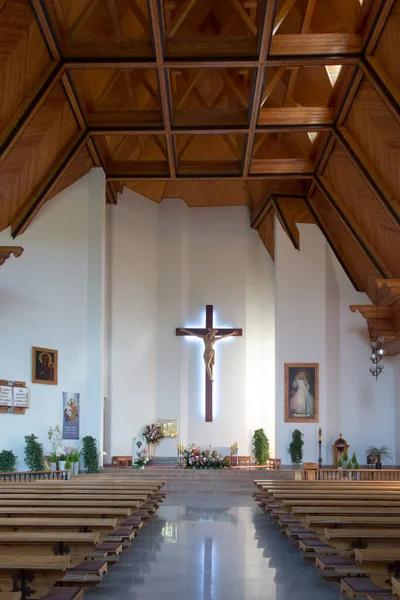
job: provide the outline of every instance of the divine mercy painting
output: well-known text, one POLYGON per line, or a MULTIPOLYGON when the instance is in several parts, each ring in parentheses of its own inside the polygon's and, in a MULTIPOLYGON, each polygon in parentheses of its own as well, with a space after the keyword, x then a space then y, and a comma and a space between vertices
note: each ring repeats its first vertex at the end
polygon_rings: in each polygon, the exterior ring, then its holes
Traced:
POLYGON ((285 402, 284 413, 284 422, 293 423, 317 423, 319 419, 319 380, 318 363, 285 363, 284 367, 285 371, 284 402, 285 402))

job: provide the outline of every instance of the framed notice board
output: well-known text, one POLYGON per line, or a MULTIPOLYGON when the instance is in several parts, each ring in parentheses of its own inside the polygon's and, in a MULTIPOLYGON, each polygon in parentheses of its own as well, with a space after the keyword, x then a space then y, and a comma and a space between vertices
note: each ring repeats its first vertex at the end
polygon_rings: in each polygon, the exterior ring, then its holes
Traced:
POLYGON ((26 387, 26 383, 21 381, 12 381, 2 379, 4 380, 0 380, 0 413, 17 414, 25 414, 25 410, 30 406, 29 388, 26 387))

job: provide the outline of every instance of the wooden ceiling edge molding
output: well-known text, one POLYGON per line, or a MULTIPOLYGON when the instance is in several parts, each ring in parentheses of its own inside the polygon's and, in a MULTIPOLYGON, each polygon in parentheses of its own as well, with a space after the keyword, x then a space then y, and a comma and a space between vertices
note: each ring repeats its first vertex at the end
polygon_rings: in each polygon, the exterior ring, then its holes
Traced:
POLYGON ((21 246, 0 246, 0 266, 4 264, 6 260, 12 256, 12 255, 17 258, 21 256, 24 250, 25 249, 21 246))
MULTIPOLYGON (((283 229, 290 240, 294 248, 298 251, 300 250, 299 239, 299 231, 295 223, 294 225, 295 232, 287 220, 280 206, 279 201, 281 197, 291 198, 290 194, 285 196, 274 194, 272 202, 278 219, 283 229)), ((305 196, 299 197, 297 198, 305 201, 305 196)))
POLYGON ((334 210, 350 234, 355 240, 365 256, 382 278, 394 278, 389 268, 371 245, 357 223, 350 214, 341 200, 327 181, 323 181, 319 175, 315 175, 315 181, 317 186, 334 210))
POLYGON ((36 19, 45 41, 48 49, 49 53, 53 60, 61 61, 61 54, 59 50, 57 42, 48 19, 45 11, 42 4, 41 0, 30 0, 30 4, 33 11, 35 15, 36 19))
POLYGON ((393 295, 396 296, 400 296, 400 279, 378 279, 376 282, 377 286, 379 289, 384 288, 388 288, 393 295))
POLYGON ((42 206, 53 189, 87 141, 88 137, 87 133, 79 131, 74 137, 66 149, 63 155, 53 169, 47 174, 21 208, 11 223, 11 234, 13 238, 23 233, 31 222, 42 206))
POLYGON ((363 305, 350 305, 350 310, 354 313, 359 312, 364 318, 367 324, 369 337, 371 340, 379 336, 384 337, 384 343, 387 356, 394 356, 400 354, 400 303, 398 304, 389 306, 363 305))

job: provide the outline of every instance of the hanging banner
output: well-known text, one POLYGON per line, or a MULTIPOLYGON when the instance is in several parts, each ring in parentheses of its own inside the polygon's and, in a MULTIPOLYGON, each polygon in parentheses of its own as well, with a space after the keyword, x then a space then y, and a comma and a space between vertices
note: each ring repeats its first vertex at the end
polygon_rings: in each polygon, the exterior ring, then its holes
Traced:
POLYGON ((67 440, 70 439, 79 439, 79 428, 80 408, 79 404, 80 400, 80 393, 73 393, 63 392, 63 433, 62 438, 67 440))

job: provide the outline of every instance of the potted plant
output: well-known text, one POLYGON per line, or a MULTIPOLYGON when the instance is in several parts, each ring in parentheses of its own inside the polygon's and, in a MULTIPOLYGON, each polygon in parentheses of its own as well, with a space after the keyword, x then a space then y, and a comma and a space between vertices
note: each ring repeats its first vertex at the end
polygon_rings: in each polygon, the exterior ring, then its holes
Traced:
POLYGON ((263 428, 261 428, 254 431, 252 440, 253 446, 253 452, 256 465, 265 465, 270 457, 270 447, 268 438, 263 428))
POLYGON ((134 464, 141 469, 145 469, 146 464, 150 461, 149 460, 148 454, 146 449, 144 449, 137 453, 137 455, 136 459, 134 463, 134 464))
POLYGON ((52 452, 51 456, 50 469, 52 471, 57 471, 57 462, 58 458, 56 452, 52 452))
POLYGON ((342 471, 343 469, 343 461, 341 457, 338 460, 338 470, 342 471))
POLYGON ((13 452, 14 451, 6 450, 2 450, 0 453, 0 472, 11 472, 15 471, 16 462, 17 458, 13 452))
POLYGON ((303 434, 296 428, 292 433, 292 441, 289 446, 288 451, 290 453, 291 459, 293 466, 298 467, 302 463, 303 457, 303 447, 304 443, 303 438, 303 434))
POLYGON ((375 460, 376 468, 381 470, 382 466, 382 457, 386 457, 390 459, 392 459, 392 457, 390 453, 390 449, 386 446, 377 447, 373 446, 369 446, 366 451, 369 456, 373 456, 375 460))
POLYGON ((359 465, 357 460, 355 452, 354 452, 352 456, 351 463, 352 461, 353 469, 359 469, 359 465))
POLYGON ((63 453, 59 456, 59 470, 65 470, 66 467, 65 466, 67 458, 67 455, 63 453))
POLYGON ((25 436, 25 446, 24 453, 25 461, 30 471, 43 471, 43 448, 42 444, 37 441, 39 439, 33 434, 25 436))
POLYGON ((70 479, 71 473, 71 465, 72 467, 70 460, 68 456, 65 462, 65 470, 67 471, 67 475, 66 478, 69 479, 70 479))
POLYGON ((95 437, 89 436, 85 436, 82 440, 82 454, 84 466, 88 473, 95 473, 99 472, 99 454, 97 450, 96 441, 95 437))
POLYGON ((79 450, 75 450, 74 454, 73 452, 73 456, 72 467, 73 467, 72 471, 72 475, 78 475, 79 473, 79 450))
POLYGON ((349 461, 347 452, 346 451, 343 455, 343 467, 346 468, 349 461))

